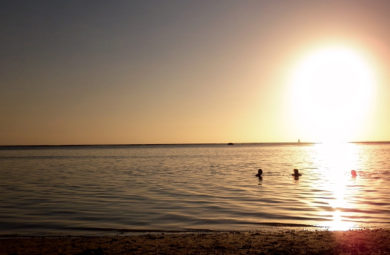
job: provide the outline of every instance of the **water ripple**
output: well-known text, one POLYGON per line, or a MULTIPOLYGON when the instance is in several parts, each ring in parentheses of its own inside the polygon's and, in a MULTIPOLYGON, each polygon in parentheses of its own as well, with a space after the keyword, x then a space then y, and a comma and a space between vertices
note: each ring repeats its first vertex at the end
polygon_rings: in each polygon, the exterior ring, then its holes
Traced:
POLYGON ((216 146, 170 146, 120 147, 50 148, 14 150, 0 149, 0 193, 0 217, 1 233, 71 233, 150 230, 155 231, 163 230, 180 231, 201 229, 206 230, 245 230, 263 226, 337 226, 345 223, 355 227, 389 226, 390 222, 390 162, 390 145, 358 145, 354 144, 337 154, 320 146, 216 146), (291 174, 292 168, 299 168, 303 175, 295 181, 291 174), (261 167, 264 172, 262 181, 255 177, 256 170, 261 167), (350 169, 356 169, 359 174, 355 179, 350 176, 350 169))

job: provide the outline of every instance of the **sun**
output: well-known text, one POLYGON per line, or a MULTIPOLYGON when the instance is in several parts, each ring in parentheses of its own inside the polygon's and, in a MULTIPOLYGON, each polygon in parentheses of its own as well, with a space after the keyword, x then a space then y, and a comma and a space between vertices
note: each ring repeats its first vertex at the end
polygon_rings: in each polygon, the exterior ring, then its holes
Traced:
POLYGON ((291 90, 289 94, 292 100, 293 120, 296 124, 303 137, 319 142, 342 142, 349 141, 358 137, 359 133, 363 128, 365 116, 368 112, 375 84, 375 77, 373 69, 370 65, 368 60, 356 50, 347 47, 339 46, 330 46, 315 50, 309 53, 299 61, 293 71, 291 81, 291 90))

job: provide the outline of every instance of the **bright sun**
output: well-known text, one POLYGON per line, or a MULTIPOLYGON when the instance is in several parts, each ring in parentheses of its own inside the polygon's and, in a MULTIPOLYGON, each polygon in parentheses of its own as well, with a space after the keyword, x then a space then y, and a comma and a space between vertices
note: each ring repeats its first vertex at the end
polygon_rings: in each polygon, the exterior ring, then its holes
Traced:
POLYGON ((372 96, 375 83, 375 78, 373 70, 366 59, 356 51, 350 48, 337 46, 318 49, 307 55, 298 63, 292 75, 291 84, 292 91, 290 95, 293 101, 292 105, 294 121, 298 126, 298 130, 302 133, 302 137, 307 137, 317 142, 344 142, 356 138, 363 125, 364 117, 368 110, 372 96))

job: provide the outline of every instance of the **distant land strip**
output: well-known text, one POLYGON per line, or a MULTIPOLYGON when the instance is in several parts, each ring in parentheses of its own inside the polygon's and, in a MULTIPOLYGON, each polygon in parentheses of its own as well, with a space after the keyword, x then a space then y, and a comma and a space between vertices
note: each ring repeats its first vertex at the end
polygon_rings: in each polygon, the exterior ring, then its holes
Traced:
MULTIPOLYGON (((119 148, 128 147, 181 147, 204 146, 225 146, 229 145, 242 146, 272 146, 295 145, 309 145, 320 144, 322 143, 310 142, 265 142, 241 143, 234 143, 228 142, 230 143, 172 143, 140 144, 72 144, 52 145, 48 144, 34 145, 0 145, 0 149, 8 149, 47 148, 68 148, 89 147, 94 148, 115 147, 119 148)), ((353 142, 347 142, 354 144, 390 144, 390 141, 355 141, 353 142)))

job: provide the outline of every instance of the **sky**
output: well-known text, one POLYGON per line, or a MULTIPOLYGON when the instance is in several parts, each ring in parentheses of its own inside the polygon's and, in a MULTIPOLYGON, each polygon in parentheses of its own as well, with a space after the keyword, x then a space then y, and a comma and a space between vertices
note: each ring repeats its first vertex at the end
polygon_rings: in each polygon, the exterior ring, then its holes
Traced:
MULTIPOLYGON (((361 121, 349 126, 347 132, 354 135, 347 138, 356 141, 390 141, 390 88, 389 84, 390 44, 390 3, 386 1, 248 1, 72 1, 39 1, 1 1, 0 7, 0 145, 75 144, 145 144, 168 143, 280 142, 311 141, 317 140, 310 129, 318 128, 308 119, 304 120, 306 128, 301 127, 296 114, 292 109, 297 101, 291 89, 292 80, 300 60, 317 48, 338 45, 352 49, 362 55, 375 77, 369 105, 360 111, 365 113, 361 121)), ((327 93, 326 100, 332 102, 332 94, 327 93)), ((311 108, 310 104, 302 108, 311 108)))

